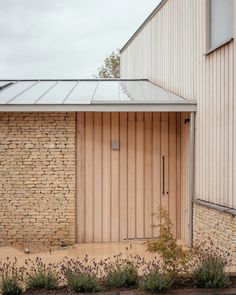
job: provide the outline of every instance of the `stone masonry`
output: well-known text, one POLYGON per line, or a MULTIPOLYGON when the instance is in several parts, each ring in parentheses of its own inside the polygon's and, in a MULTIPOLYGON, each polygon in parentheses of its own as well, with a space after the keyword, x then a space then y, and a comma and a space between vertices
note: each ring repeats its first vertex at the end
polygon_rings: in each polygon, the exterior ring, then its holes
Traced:
POLYGON ((76 126, 75 113, 0 113, 0 246, 10 245, 18 247, 34 247, 39 248, 53 246, 69 245, 75 243, 75 179, 76 175, 75 158, 75 136, 76 126))
POLYGON ((230 253, 230 256, 233 260, 235 264, 236 260, 236 217, 231 214, 218 211, 198 204, 194 204, 193 211, 193 234, 194 242, 205 242, 210 241, 215 248, 219 248, 224 253, 230 253))

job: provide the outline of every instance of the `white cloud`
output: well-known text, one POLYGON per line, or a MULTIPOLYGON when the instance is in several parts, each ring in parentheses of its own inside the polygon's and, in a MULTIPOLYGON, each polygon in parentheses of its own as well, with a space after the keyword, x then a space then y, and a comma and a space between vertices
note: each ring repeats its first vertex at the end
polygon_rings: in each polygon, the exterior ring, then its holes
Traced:
POLYGON ((6 0, 0 0, 0 78, 87 78, 92 77, 107 55, 117 48, 121 48, 142 22, 157 5, 160 0, 121 0, 117 1, 105 0, 6 0))

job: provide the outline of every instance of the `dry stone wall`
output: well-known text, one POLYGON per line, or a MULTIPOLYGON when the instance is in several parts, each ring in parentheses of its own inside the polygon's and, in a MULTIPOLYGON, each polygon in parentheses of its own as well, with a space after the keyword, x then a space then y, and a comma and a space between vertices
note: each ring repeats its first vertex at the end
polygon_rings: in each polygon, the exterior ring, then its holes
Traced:
POLYGON ((75 180, 76 176, 75 157, 75 140, 76 122, 75 113, 0 113, 0 246, 12 245, 18 247, 35 247, 39 248, 52 246, 69 245, 75 243, 75 180))
POLYGON ((232 260, 236 263, 236 217, 231 214, 222 212, 208 207, 197 204, 194 204, 193 211, 193 235, 195 243, 204 242, 208 242, 214 247, 222 250, 222 253, 229 253, 232 260))

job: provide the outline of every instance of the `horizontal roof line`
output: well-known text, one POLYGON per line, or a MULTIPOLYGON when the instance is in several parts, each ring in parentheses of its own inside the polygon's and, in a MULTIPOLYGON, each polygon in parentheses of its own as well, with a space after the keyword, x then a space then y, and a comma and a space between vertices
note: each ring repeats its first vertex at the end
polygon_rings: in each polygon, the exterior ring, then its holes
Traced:
POLYGON ((0 79, 0 82, 34 82, 34 81, 36 82, 53 81, 64 82, 70 81, 68 82, 79 81, 89 82, 96 81, 94 82, 99 81, 150 81, 147 79, 125 79, 113 78, 105 79, 101 78, 103 79, 0 79))
POLYGON ((158 5, 151 13, 147 18, 135 32, 131 37, 120 50, 120 53, 122 53, 129 45, 146 25, 156 14, 164 5, 168 0, 162 0, 158 5))
POLYGON ((7 105, 14 106, 28 106, 32 105, 39 106, 63 106, 61 105, 67 106, 90 105, 197 105, 197 101, 185 101, 181 102, 169 101, 168 102, 162 101, 155 102, 151 101, 145 101, 147 102, 139 101, 134 102, 132 101, 125 101, 125 102, 121 100, 119 101, 108 101, 102 100, 104 101, 94 101, 90 103, 66 103, 62 104, 58 103, 52 104, 54 103, 47 104, 49 103, 31 103, 33 104, 25 103, 0 103, 0 107, 7 105))
POLYGON ((18 104, 14 104, 0 105, 0 112, 92 112, 152 112, 197 112, 197 105, 194 101, 194 103, 163 103, 155 104, 151 103, 147 104, 148 103, 142 104, 126 104, 122 103, 116 104, 117 103, 107 104, 74 104, 68 105, 70 104, 54 104, 56 105, 50 104, 40 104, 34 105, 24 104, 26 105, 18 104))

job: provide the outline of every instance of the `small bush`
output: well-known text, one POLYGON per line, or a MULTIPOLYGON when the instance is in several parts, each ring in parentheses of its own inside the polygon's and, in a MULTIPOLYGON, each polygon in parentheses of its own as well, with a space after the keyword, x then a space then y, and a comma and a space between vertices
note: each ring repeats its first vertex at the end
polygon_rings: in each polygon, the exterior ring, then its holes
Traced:
POLYGON ((3 280, 1 284, 1 291, 3 295, 18 295, 22 294, 23 290, 19 282, 16 278, 7 278, 3 280))
POLYGON ((128 287, 137 285, 138 279, 138 273, 136 268, 131 264, 132 265, 126 265, 122 267, 118 267, 117 269, 111 270, 110 271, 107 276, 106 278, 106 282, 109 287, 118 288, 128 287))
POLYGON ((197 287, 204 288, 226 288, 230 286, 230 280, 224 269, 224 261, 220 258, 216 256, 214 257, 209 257, 205 260, 201 262, 201 263, 195 271, 194 273, 194 277, 196 282, 197 287))
POLYGON ((156 292, 161 293, 166 291, 170 289, 172 285, 172 280, 169 275, 163 273, 153 272, 143 278, 140 283, 140 287, 143 291, 156 292))
POLYGON ((24 267, 18 267, 17 265, 17 261, 16 257, 12 262, 9 258, 4 262, 0 262, 0 284, 1 290, 0 290, 3 295, 17 295, 21 294, 23 290, 21 282, 23 282, 24 281, 25 269, 24 267))
POLYGON ((60 273, 58 272, 60 271, 58 265, 49 263, 50 264, 47 264, 43 263, 42 259, 38 257, 34 260, 35 261, 29 259, 25 261, 26 269, 27 269, 26 276, 26 287, 32 289, 45 289, 52 290, 57 288, 59 284, 60 273))
POLYGON ((164 271, 170 274, 172 278, 177 278, 181 274, 187 274, 191 272, 192 262, 195 255, 195 249, 184 248, 183 246, 177 244, 177 240, 174 235, 172 229, 173 225, 171 221, 167 211, 163 208, 159 208, 156 216, 157 218, 158 224, 153 226, 159 228, 160 234, 158 238, 154 240, 147 242, 147 250, 153 253, 158 253, 162 261, 162 267, 164 271))
POLYGON ((47 272, 40 271, 29 275, 26 283, 28 288, 33 289, 40 289, 44 288, 45 289, 52 290, 58 287, 58 282, 57 277, 55 273, 51 271, 47 272))
POLYGON ((95 276, 90 274, 84 273, 74 272, 70 272, 67 277, 67 281, 68 287, 71 292, 80 293, 85 293, 96 292, 100 291, 100 288, 97 280, 95 276))

